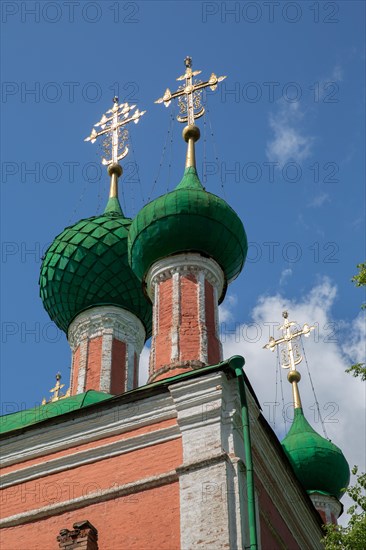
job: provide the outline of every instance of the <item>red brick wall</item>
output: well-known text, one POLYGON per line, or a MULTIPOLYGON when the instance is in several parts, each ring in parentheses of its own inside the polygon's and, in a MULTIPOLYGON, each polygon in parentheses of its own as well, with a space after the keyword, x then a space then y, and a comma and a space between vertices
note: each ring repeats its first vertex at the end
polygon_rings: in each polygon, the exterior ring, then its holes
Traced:
POLYGON ((154 372, 163 366, 170 364, 171 358, 171 337, 170 333, 172 324, 172 309, 173 305, 172 296, 172 279, 170 279, 161 282, 157 291, 159 293, 158 306, 158 326, 154 327, 155 339, 153 343, 155 346, 155 359, 154 372))
MULTIPOLYGON (((255 480, 255 485, 258 491, 259 496, 260 524, 260 528, 261 542, 263 550, 274 550, 282 548, 287 548, 293 550, 302 550, 282 517, 276 507, 276 502, 273 502, 271 495, 271 490, 266 488, 256 475, 255 480)), ((284 494, 284 498, 286 498, 286 494, 284 494)))
MULTIPOLYGON (((87 518, 98 530, 99 550, 158 549, 174 550, 179 548, 179 489, 178 482, 172 482, 168 485, 139 491, 133 494, 82 507, 73 511, 15 527, 3 529, 1 535, 1 550, 48 550, 59 548, 56 539, 60 529, 87 518)), ((6 517, 37 509, 110 488, 170 472, 182 463, 182 447, 180 438, 133 451, 114 457, 110 457, 39 478, 3 490, 0 497, 2 516, 6 517)), ((43 463, 47 460, 89 448, 93 448, 118 439, 127 439, 134 436, 164 428, 175 423, 176 419, 170 419, 156 424, 86 444, 9 467, 7 471, 23 468, 37 462, 43 463)))
POLYGON ((85 389, 85 391, 90 390, 99 390, 100 386, 101 363, 102 355, 102 337, 97 337, 89 340, 88 345, 87 370, 85 389))
POLYGON ((141 449, 122 455, 103 459, 96 462, 75 467, 67 471, 52 474, 11 487, 3 489, 1 493, 2 516, 10 516, 79 497, 114 486, 129 483, 170 471, 181 463, 181 440, 177 439, 167 442, 152 446, 147 449, 141 449))
POLYGON ((111 382, 111 386, 110 393, 118 395, 125 391, 126 375, 126 343, 113 338, 112 347, 112 359, 111 382))
POLYGON ((206 364, 216 364, 221 361, 221 348, 216 329, 216 319, 217 305, 215 301, 213 286, 205 280, 202 299, 203 315, 201 320, 200 304, 199 283, 196 276, 190 273, 179 273, 179 290, 175 295, 172 278, 158 282, 156 289, 158 296, 156 300, 157 308, 157 326, 153 326, 153 336, 150 360, 150 381, 160 380, 206 364), (205 349, 205 340, 207 334, 207 353, 205 349), (178 350, 173 352, 173 345, 178 346, 178 350), (179 311, 179 317, 178 321, 174 317, 179 311), (173 344, 173 336, 177 339, 173 344))
POLYGON ((98 529, 98 544, 100 550, 178 550, 180 546, 179 497, 179 485, 177 481, 172 484, 143 491, 134 495, 123 497, 81 508, 77 510, 40 520, 27 525, 3 529, 1 533, 1 550, 53 550, 58 548, 57 536, 62 528, 86 518, 98 529))
POLYGON ((183 364, 185 361, 200 360, 200 340, 199 323, 198 300, 198 285, 196 277, 192 275, 180 276, 180 286, 181 320, 179 334, 179 361, 183 364))

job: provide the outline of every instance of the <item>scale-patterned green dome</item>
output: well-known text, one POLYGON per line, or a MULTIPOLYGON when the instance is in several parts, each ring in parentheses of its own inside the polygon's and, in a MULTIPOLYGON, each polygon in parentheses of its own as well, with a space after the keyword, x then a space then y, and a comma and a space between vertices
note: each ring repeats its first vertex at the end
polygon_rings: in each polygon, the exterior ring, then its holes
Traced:
POLYGON ((71 322, 77 314, 88 308, 100 305, 113 305, 121 307, 135 314, 142 321, 149 337, 151 333, 151 305, 144 295, 139 281, 130 268, 127 256, 127 238, 131 220, 124 217, 117 198, 111 198, 103 215, 81 220, 58 235, 46 252, 41 268, 40 279, 40 294, 43 304, 49 315, 59 328, 66 332, 71 322))
POLYGON ((296 475, 303 486, 309 492, 323 492, 327 494, 332 495, 339 499, 343 494, 349 483, 350 477, 350 472, 348 464, 341 450, 330 441, 320 436, 311 426, 306 419, 301 408, 297 408, 295 411, 294 421, 287 435, 282 442, 283 448, 291 463, 296 475))
POLYGON ((205 191, 199 179, 195 168, 189 167, 185 171, 183 179, 174 191, 160 197, 148 204, 141 210, 133 221, 129 233, 129 259, 131 267, 138 278, 142 280, 153 263, 160 259, 183 252, 198 252, 215 260, 221 267, 228 283, 238 276, 243 267, 247 252, 247 239, 243 224, 233 209, 223 200, 217 196, 205 191))

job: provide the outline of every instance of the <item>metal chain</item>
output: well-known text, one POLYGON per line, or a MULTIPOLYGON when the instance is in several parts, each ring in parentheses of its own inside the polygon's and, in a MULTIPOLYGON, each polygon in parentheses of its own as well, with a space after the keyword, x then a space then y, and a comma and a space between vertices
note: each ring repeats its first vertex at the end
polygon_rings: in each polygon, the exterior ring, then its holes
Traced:
POLYGON ((300 338, 302 349, 303 354, 305 361, 306 366, 310 382, 314 397, 316 406, 320 421, 321 421, 322 428, 324 435, 327 439, 329 439, 326 431, 324 422, 321 415, 319 404, 316 394, 310 371, 307 359, 304 346, 301 338, 300 338))
POLYGON ((280 379, 281 394, 282 406, 282 416, 284 421, 286 436, 288 432, 287 427, 286 413, 284 397, 283 386, 282 373, 282 369, 280 365, 280 363, 279 350, 277 346, 277 364, 279 365, 280 379))
POLYGON ((168 133, 167 131, 165 142, 163 148, 159 165, 157 175, 154 181, 149 195, 147 200, 150 202, 153 193, 156 185, 160 176, 161 170, 164 160, 168 142, 169 137, 172 131, 172 126, 174 121, 174 117, 172 112, 170 115, 168 133))
MULTIPOLYGON (((207 115, 209 123, 210 129, 211 138, 212 138, 213 149, 215 161, 217 164, 217 168, 219 168, 219 158, 217 150, 217 146, 214 134, 210 116, 210 111, 208 107, 207 108, 207 115)), ((225 189, 221 175, 220 176, 221 186, 223 194, 224 199, 226 200, 226 196, 225 189)))

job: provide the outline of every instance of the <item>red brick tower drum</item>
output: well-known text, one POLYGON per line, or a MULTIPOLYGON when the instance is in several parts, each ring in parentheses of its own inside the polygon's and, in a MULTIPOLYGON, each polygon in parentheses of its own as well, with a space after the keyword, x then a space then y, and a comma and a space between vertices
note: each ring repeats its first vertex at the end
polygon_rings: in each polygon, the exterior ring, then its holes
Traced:
POLYGON ((218 363, 223 359, 219 333, 218 305, 224 298, 228 284, 239 274, 244 264, 247 251, 247 239, 242 222, 231 207, 220 198, 206 191, 199 180, 194 162, 193 144, 187 131, 185 135, 188 143, 187 163, 183 178, 175 190, 146 205, 132 222, 129 234, 129 259, 131 267, 138 278, 142 281, 153 304, 153 323, 149 378, 150 382, 204 366, 218 363))
POLYGON ((218 363, 222 360, 222 346, 219 338, 218 315, 218 298, 222 293, 224 285, 224 273, 215 260, 192 253, 174 255, 154 263, 147 275, 146 280, 148 293, 153 303, 153 315, 154 331, 151 345, 150 366, 150 381, 171 376, 172 370, 176 374, 183 372, 187 369, 218 363))

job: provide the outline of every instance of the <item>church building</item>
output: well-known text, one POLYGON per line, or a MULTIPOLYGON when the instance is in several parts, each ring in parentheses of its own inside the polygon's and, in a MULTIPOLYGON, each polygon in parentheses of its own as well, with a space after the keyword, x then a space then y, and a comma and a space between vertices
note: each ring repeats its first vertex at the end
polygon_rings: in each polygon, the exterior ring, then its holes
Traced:
POLYGON ((53 240, 44 257, 39 280, 41 300, 50 317, 67 336, 72 353, 70 387, 64 393, 58 376, 51 400, 35 408, 1 417, 1 550, 157 550, 322 549, 322 524, 336 521, 342 510, 340 499, 349 482, 349 467, 339 447, 315 432, 304 416, 298 386, 300 379, 296 341, 313 328, 306 325, 299 330, 285 312, 281 339, 268 341, 267 349, 282 348, 293 394, 294 422, 281 444, 266 419, 245 372, 245 360, 242 356, 223 357, 219 333, 218 306, 225 298, 228 285, 242 273, 248 246, 244 225, 229 204, 203 187, 196 168, 195 148, 201 134, 195 120, 204 114, 200 93, 208 87, 214 90, 223 78, 212 74, 207 81, 194 81, 200 71, 193 71, 191 58, 186 58, 182 84, 174 94, 168 89, 158 103, 179 102, 187 151, 183 174, 175 189, 146 204, 132 221, 124 215, 118 197, 118 181, 123 171, 120 163, 129 151, 126 145, 128 123, 137 123, 144 113, 114 97, 113 107, 97 122, 87 141, 107 140, 111 157, 103 159, 111 179, 110 194, 103 214, 78 221, 75 225, 66 228, 53 240), (139 360, 144 344, 151 336, 149 378, 145 386, 138 386, 139 360))

